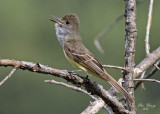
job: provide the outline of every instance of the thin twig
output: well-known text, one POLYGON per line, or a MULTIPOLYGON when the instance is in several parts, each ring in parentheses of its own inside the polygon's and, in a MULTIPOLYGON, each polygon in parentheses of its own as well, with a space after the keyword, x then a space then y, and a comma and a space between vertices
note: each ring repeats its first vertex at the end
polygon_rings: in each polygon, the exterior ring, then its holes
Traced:
POLYGON ((103 65, 104 68, 113 68, 123 70, 127 70, 123 67, 110 65, 103 65))
POLYGON ((150 0, 150 4, 149 8, 148 19, 146 30, 146 35, 145 42, 146 54, 147 56, 150 52, 149 53, 150 48, 149 41, 149 36, 151 24, 152 18, 152 14, 153 4, 153 0, 150 0))
POLYGON ((45 80, 46 83, 54 84, 59 85, 61 85, 71 89, 74 90, 84 93, 91 97, 92 99, 97 100, 97 98, 92 95, 85 90, 81 88, 79 88, 75 86, 70 85, 62 82, 60 82, 53 80, 45 80))
POLYGON ((0 86, 10 78, 17 69, 18 68, 15 68, 13 69, 12 70, 0 83, 0 86))
POLYGON ((109 108, 105 105, 103 108, 109 113, 107 114, 112 114, 112 112, 110 108, 109 108))
POLYGON ((101 105, 108 113, 110 110, 105 106, 106 105, 105 102, 101 98, 98 98, 98 99, 89 93, 87 91, 81 88, 78 88, 79 87, 73 86, 62 82, 59 82, 54 80, 45 80, 46 83, 50 83, 50 84, 62 85, 63 86, 71 89, 76 91, 82 92, 82 93, 87 94, 89 97, 91 97, 93 100, 97 101, 97 100, 100 100, 101 99, 101 104, 99 108, 98 107, 95 107, 100 110, 101 109, 101 105), (102 103, 103 103, 103 104, 102 103), (103 105, 103 106, 102 105, 103 105))
POLYGON ((109 32, 110 29, 112 28, 123 18, 124 14, 121 14, 121 15, 117 17, 114 21, 101 32, 94 38, 94 43, 97 49, 98 49, 103 55, 104 51, 99 42, 99 39, 109 32))
POLYGON ((134 81, 145 81, 156 82, 160 84, 160 81, 155 79, 134 79, 134 81))
POLYGON ((153 65, 160 71, 160 67, 156 64, 153 65))
MULTIPOLYGON (((124 15, 125 14, 122 14, 120 15, 109 25, 104 29, 102 29, 104 30, 100 32, 94 39, 94 43, 96 47, 100 52, 100 53, 104 54, 104 51, 101 45, 100 44, 99 39, 101 38, 109 32, 109 30, 111 30, 119 21, 123 19, 124 15)), ((136 3, 137 1, 137 5, 138 5, 144 1, 145 0, 137 0, 136 3)))

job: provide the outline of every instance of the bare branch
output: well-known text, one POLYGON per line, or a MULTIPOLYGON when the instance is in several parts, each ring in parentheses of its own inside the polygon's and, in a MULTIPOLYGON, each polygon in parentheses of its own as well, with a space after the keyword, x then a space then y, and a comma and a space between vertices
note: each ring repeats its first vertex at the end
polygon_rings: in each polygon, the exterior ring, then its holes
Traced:
POLYGON ((12 70, 0 83, 0 86, 10 78, 17 69, 18 68, 15 68, 13 69, 12 70))
MULTIPOLYGON (((155 66, 149 73, 144 76, 143 75, 143 79, 145 79, 149 78, 154 75, 157 70, 157 68, 155 66)), ((135 90, 136 90, 143 81, 138 81, 135 86, 135 90)), ((160 66, 160 60, 158 61, 157 61, 156 65, 159 66, 160 66)))
POLYGON ((123 67, 110 65, 103 65, 104 68, 113 68, 123 70, 125 70, 125 68, 123 67))
MULTIPOLYGON (((137 34, 136 19, 136 0, 126 0, 125 15, 125 29, 126 33, 125 42, 125 67, 126 71, 123 72, 124 78, 124 83, 123 85, 133 97, 134 99, 134 87, 133 89, 134 85, 133 79, 134 73, 134 67, 135 63, 134 59, 135 55, 135 50, 137 34)), ((137 113, 135 111, 135 103, 134 101, 132 105, 131 103, 130 109, 132 114, 133 114, 137 113)), ((128 101, 126 105, 128 106, 129 109, 129 105, 128 101)))
POLYGON ((147 56, 150 52, 149 53, 150 48, 149 41, 149 36, 151 24, 152 18, 152 14, 153 4, 153 0, 150 0, 150 4, 149 8, 148 19, 146 30, 146 35, 145 42, 146 54, 147 56))
POLYGON ((12 60, 6 59, 0 59, 0 66, 10 66, 18 68, 24 70, 28 70, 32 72, 35 72, 44 74, 48 74, 62 78, 67 79, 65 80, 70 81, 75 84, 81 83, 80 84, 84 82, 84 79, 81 77, 77 75, 71 75, 71 74, 66 71, 68 70, 61 70, 49 67, 38 63, 36 64, 31 62, 21 61, 12 60))
POLYGON ((126 114, 128 113, 128 109, 127 111, 122 104, 118 101, 116 97, 111 95, 109 92, 102 88, 104 87, 96 83, 92 83, 90 80, 76 74, 72 74, 68 72, 66 71, 68 70, 61 70, 49 67, 38 63, 36 64, 31 62, 21 61, 12 60, 6 59, 0 59, 0 66, 8 66, 17 67, 17 68, 30 71, 44 74, 48 74, 62 78, 80 87, 81 86, 85 87, 85 88, 89 93, 94 94, 98 96, 103 99, 108 106, 114 111, 112 112, 118 113, 122 113, 126 114))
MULTIPOLYGON (((149 49, 150 51, 149 38, 150 29, 152 22, 151 24, 152 20, 152 16, 153 4, 153 0, 150 0, 150 4, 149 8, 148 19, 146 30, 145 44, 146 55, 147 55, 150 53, 149 49)), ((144 70, 144 72, 145 72, 145 71, 144 70)))
MULTIPOLYGON (((91 97, 93 100, 97 101, 97 100, 102 100, 101 102, 104 102, 102 107, 102 104, 99 105, 97 104, 98 106, 96 107, 95 108, 98 108, 100 110, 103 107, 106 111, 109 111, 108 108, 105 106, 106 105, 105 102, 100 98, 97 99, 95 96, 92 95, 85 90, 81 88, 61 82, 59 82, 54 80, 45 80, 46 83, 50 83, 51 84, 61 85, 71 89, 77 91, 84 93, 84 94, 87 94, 88 96, 91 97), (98 108, 98 106, 101 106, 98 108)), ((94 107, 93 107, 94 108, 94 107)), ((98 111, 98 110, 97 111, 98 111)))
POLYGON ((81 88, 79 88, 75 86, 70 85, 62 82, 60 82, 53 80, 45 80, 46 83, 54 84, 59 85, 61 85, 71 89, 74 90, 81 92, 85 94, 86 94, 92 98, 92 99, 97 100, 97 98, 92 95, 85 90, 81 88))
POLYGON ((136 81, 145 81, 156 82, 160 84, 160 81, 155 79, 133 79, 136 81))
POLYGON ((94 114, 98 113, 100 109, 102 109, 105 104, 105 102, 100 98, 94 101, 95 102, 90 102, 90 105, 80 114, 94 114))
POLYGON ((146 58, 144 59, 135 67, 134 72, 134 79, 135 79, 140 75, 148 68, 152 65, 159 59, 160 59, 160 48, 159 46, 156 50, 149 54, 148 54, 146 58))

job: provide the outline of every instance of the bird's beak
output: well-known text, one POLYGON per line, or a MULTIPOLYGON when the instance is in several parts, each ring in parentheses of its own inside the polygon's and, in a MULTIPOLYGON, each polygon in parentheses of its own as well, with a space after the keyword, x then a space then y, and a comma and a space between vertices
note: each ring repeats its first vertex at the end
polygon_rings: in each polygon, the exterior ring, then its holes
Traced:
POLYGON ((57 23, 57 24, 62 25, 63 23, 62 23, 61 18, 59 18, 60 17, 54 16, 54 15, 51 15, 54 19, 50 19, 52 22, 57 23), (54 20, 55 19, 55 20, 54 20))

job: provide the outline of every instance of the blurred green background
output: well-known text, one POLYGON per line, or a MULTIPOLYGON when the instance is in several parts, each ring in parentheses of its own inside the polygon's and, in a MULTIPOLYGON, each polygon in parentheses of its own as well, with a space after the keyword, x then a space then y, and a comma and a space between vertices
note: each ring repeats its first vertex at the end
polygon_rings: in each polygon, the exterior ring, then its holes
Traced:
MULTIPOLYGON (((101 1, 93 0, 45 0, 0 0, 0 57, 4 59, 11 59, 27 61, 39 63, 60 69, 74 70, 74 69, 67 61, 64 56, 55 34, 54 24, 49 21, 50 15, 53 14, 60 17, 68 13, 76 13, 80 19, 80 32, 85 44, 103 64, 108 64, 122 66, 124 65, 124 39, 125 35, 124 26, 124 19, 119 22, 107 35, 100 39, 101 44, 105 51, 105 54, 101 55, 94 45, 93 40, 105 27, 112 23, 113 20, 124 12, 125 3, 124 1, 110 0, 99 0, 101 1)), ((0 114, 73 114, 78 114, 84 110, 92 100, 86 95, 61 86, 44 83, 44 79, 52 79, 67 82, 61 79, 48 75, 44 75, 26 71, 18 70, 7 82, 0 87, 0 114)), ((137 110, 138 114, 151 114, 149 113, 159 114, 160 110, 159 106, 160 104, 160 86, 156 83, 146 82, 145 85, 146 90, 138 89, 135 93, 137 110), (156 106, 156 107, 147 111, 143 110, 148 106, 145 106, 149 103, 156 106), (142 103, 143 107, 139 107, 142 103)), ((146 26, 148 15, 149 0, 144 0, 137 8, 137 19, 138 37, 136 47, 136 55, 135 60, 137 65, 145 57, 144 44, 146 26)), ((151 52, 160 45, 160 22, 159 24, 160 16, 160 0, 155 0, 154 2, 152 26, 151 27, 150 40, 151 52)), ((9 67, 5 68, 0 66, 0 81, 13 69, 9 67)), ((119 70, 107 69, 108 72, 116 79, 122 76, 119 70)), ((111 87, 103 81, 94 77, 90 77, 90 79, 104 85, 105 89, 111 87)), ((158 72, 152 77, 160 80, 160 72, 158 72)), ((106 113, 103 109, 98 113, 102 114, 106 113)), ((86 73, 81 75, 86 76, 86 73)))

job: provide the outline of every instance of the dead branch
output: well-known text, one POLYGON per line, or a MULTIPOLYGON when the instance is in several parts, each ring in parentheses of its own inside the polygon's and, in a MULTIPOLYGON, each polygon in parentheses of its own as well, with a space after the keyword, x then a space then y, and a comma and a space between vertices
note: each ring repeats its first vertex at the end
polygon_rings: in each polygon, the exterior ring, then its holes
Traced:
POLYGON ((97 98, 92 95, 85 90, 81 88, 79 88, 75 86, 67 84, 63 82, 59 82, 54 80, 45 80, 46 83, 54 84, 58 85, 62 85, 63 86, 71 89, 74 90, 81 92, 88 95, 89 96, 94 100, 97 100, 97 98))
POLYGON ((111 108, 113 112, 118 113, 122 113, 127 114, 128 112, 124 107, 117 99, 116 97, 111 95, 109 92, 102 88, 104 87, 98 84, 99 83, 94 83, 90 81, 90 80, 76 74, 72 74, 70 73, 66 70, 61 70, 49 67, 38 63, 36 64, 31 62, 21 61, 12 60, 6 59, 0 59, 0 66, 5 66, 5 67, 9 66, 18 68, 23 70, 27 70, 33 72, 41 73, 44 74, 48 74, 62 78, 80 87, 81 86, 85 87, 86 90, 93 95, 95 94, 96 95, 103 99, 104 102, 111 108))
POLYGON ((153 0, 150 0, 150 4, 149 8, 148 19, 146 30, 146 35, 145 42, 146 54, 147 56, 150 52, 149 53, 150 48, 149 41, 149 36, 151 24, 152 18, 152 14, 153 4, 153 0))
POLYGON ((159 46, 156 50, 151 53, 147 55, 147 57, 140 62, 135 68, 134 71, 134 79, 135 79, 139 76, 145 71, 146 71, 146 69, 150 67, 152 65, 158 60, 160 59, 160 48, 159 46))
MULTIPOLYGON (((125 80, 123 85, 134 98, 134 81, 133 83, 134 70, 135 60, 134 62, 135 50, 137 34, 136 19, 136 0, 126 0, 125 15, 125 28, 126 32, 125 43, 125 67, 126 71, 123 72, 124 78, 125 80)), ((132 104, 130 109, 132 114, 133 114, 137 113, 135 111, 135 105, 134 103, 132 104)), ((128 103, 127 104, 128 106, 128 103)))
MULTIPOLYGON (((54 84, 63 86, 71 89, 76 91, 81 92, 87 95, 93 99, 93 100, 97 101, 98 100, 102 100, 100 104, 98 105, 99 104, 94 104, 98 106, 94 107, 92 104, 92 108, 96 108, 96 109, 92 109, 92 110, 96 110, 99 111, 97 109, 99 109, 99 110, 103 107, 108 113, 109 111, 109 110, 106 106, 105 102, 100 98, 97 99, 97 98, 89 93, 85 90, 81 88, 71 85, 67 84, 63 82, 59 82, 52 79, 53 80, 45 80, 46 83, 54 84), (102 107, 102 102, 104 102, 103 105, 102 107)), ((89 108, 91 109, 91 107, 89 108)))
MULTIPOLYGON (((157 69, 155 66, 149 73, 144 76, 143 75, 143 79, 147 79, 154 75, 156 73, 157 69)), ((138 81, 135 86, 135 90, 136 90, 143 81, 138 81)), ((158 60, 156 64, 159 68, 160 66, 160 60, 159 61, 158 60)))
POLYGON ((100 98, 94 101, 95 102, 90 102, 90 105, 80 114, 94 114, 98 113, 100 109, 102 109, 105 104, 105 102, 101 99, 100 98))

